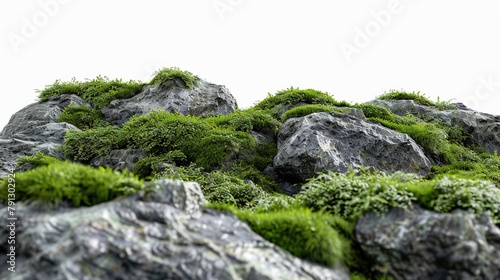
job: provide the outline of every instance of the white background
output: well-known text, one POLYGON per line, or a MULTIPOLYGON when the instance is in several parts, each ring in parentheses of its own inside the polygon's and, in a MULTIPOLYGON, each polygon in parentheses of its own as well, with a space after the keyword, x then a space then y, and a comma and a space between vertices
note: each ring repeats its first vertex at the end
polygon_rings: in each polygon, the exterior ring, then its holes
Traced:
POLYGON ((367 101, 391 89, 422 92, 434 100, 439 96, 444 100, 454 99, 480 111, 500 115, 500 23, 500 1, 490 0, 465 1, 461 0, 360 0, 354 1, 306 0, 140 0, 100 0, 0 0, 1 41, 0 74, 1 93, 0 128, 6 124, 12 114, 36 100, 35 89, 41 89, 59 79, 63 80, 93 78, 100 74, 108 77, 149 81, 153 72, 159 68, 176 66, 189 71, 213 83, 226 85, 238 101, 240 108, 248 107, 272 93, 290 86, 316 89, 332 93, 336 99, 357 102, 367 101))

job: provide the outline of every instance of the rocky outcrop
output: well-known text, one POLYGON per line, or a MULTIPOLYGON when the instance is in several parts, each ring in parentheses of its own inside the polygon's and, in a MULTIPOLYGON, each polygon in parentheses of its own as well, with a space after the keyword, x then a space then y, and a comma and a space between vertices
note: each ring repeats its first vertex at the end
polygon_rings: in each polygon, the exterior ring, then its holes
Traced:
POLYGON ((478 144, 482 146, 487 152, 492 153, 496 151, 500 154, 500 116, 478 112, 468 108, 464 104, 457 103, 457 110, 447 110, 441 111, 433 107, 420 105, 412 100, 375 100, 368 103, 384 106, 396 114, 403 116, 409 113, 428 121, 442 121, 446 123, 459 126, 467 133, 473 136, 467 144, 471 145, 478 144))
MULTIPOLYGON (((252 232, 248 226, 231 215, 211 210, 202 210, 205 200, 198 184, 178 181, 161 180, 149 183, 146 188, 158 190, 153 193, 143 193, 87 208, 71 209, 67 208, 49 209, 39 206, 20 203, 16 207, 18 219, 16 229, 16 274, 5 270, 0 271, 0 279, 198 279, 202 280, 247 279, 349 279, 342 270, 323 267, 296 258, 252 232)), ((6 263, 7 244, 3 241, 0 245, 0 263, 6 263)), ((0 240, 7 240, 9 228, 0 227, 0 240)), ((0 211, 0 218, 5 221, 7 216, 7 210, 4 206, 0 211)))
POLYGON ((339 172, 346 172, 351 168, 356 169, 362 166, 369 167, 388 172, 399 171, 424 174, 430 169, 430 162, 418 145, 408 135, 400 133, 377 124, 368 122, 351 115, 342 114, 314 113, 304 117, 288 119, 283 125, 278 135, 278 153, 274 160, 275 171, 282 177, 290 181, 300 182, 312 177, 318 172, 326 170, 331 170, 339 172))
POLYGON ((200 79, 196 88, 189 90, 181 79, 174 79, 166 82, 159 86, 152 85, 144 87, 143 91, 131 98, 115 100, 101 110, 107 121, 115 125, 120 125, 128 121, 132 115, 140 116, 145 115, 152 110, 158 109, 162 109, 168 112, 177 112, 183 115, 203 116, 222 115, 226 115, 234 111, 237 107, 236 100, 225 86, 217 85, 209 83, 200 79))
POLYGON ((102 157, 94 158, 89 164, 96 167, 98 166, 109 167, 121 171, 126 169, 130 171, 138 160, 146 156, 140 149, 118 149, 112 150, 109 154, 102 157))
POLYGON ((479 218, 470 213, 460 210, 445 214, 436 213, 416 207, 411 212, 396 207, 382 217, 372 214, 364 215, 358 222, 356 228, 356 238, 364 252, 381 272, 388 274, 396 279, 500 279, 500 229, 493 224, 488 216, 484 215, 479 218))
POLYGON ((54 97, 43 103, 34 103, 25 107, 13 115, 8 123, 0 134, 0 178, 8 173, 8 168, 14 165, 18 157, 25 155, 33 155, 38 151, 42 151, 52 156, 62 158, 62 154, 58 147, 63 143, 66 132, 70 130, 75 130, 79 128, 67 123, 57 123, 60 115, 67 106, 72 103, 76 106, 90 106, 79 97, 75 95, 63 95, 54 97))

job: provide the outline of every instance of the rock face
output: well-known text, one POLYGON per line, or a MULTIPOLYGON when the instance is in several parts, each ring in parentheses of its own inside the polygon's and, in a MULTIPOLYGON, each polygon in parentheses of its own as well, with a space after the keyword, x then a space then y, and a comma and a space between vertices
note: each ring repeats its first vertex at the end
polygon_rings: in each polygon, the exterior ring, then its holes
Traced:
MULTIPOLYGON (((347 275, 339 269, 327 268, 300 260, 253 233, 248 226, 231 215, 200 208, 206 202, 198 184, 178 181, 161 180, 149 183, 149 187, 157 189, 156 193, 140 194, 87 208, 70 209, 62 207, 50 210, 41 206, 20 204, 16 206, 18 220, 16 229, 17 235, 16 274, 5 270, 0 271, 0 279, 198 279, 202 280, 249 279, 348 279, 347 275)), ((1 242, 0 262, 6 263, 6 243, 1 242)), ((6 227, 0 227, 0 239, 6 240, 10 230, 6 227)), ((5 220, 8 214, 5 206, 0 212, 0 219, 5 220)))
POLYGON ((70 130, 75 130, 79 128, 67 123, 56 123, 62 111, 72 102, 75 106, 90 106, 79 97, 75 95, 61 95, 63 96, 54 97, 43 103, 32 103, 13 115, 7 125, 0 134, 0 178, 8 173, 7 168, 12 166, 18 157, 25 155, 30 155, 34 154, 38 151, 43 151, 52 156, 61 158, 62 154, 56 149, 63 143, 66 132, 70 130))
POLYGON ((450 124, 460 126, 466 132, 472 135, 473 137, 468 144, 480 144, 487 152, 492 153, 496 150, 500 155, 500 116, 495 116, 490 114, 482 113, 469 109, 464 104, 456 103, 458 109, 441 111, 433 107, 419 105, 412 100, 375 100, 368 103, 370 103, 385 107, 392 111, 395 114, 404 116, 408 113, 421 117, 425 120, 438 120, 450 124))
POLYGON ((115 125, 120 125, 126 122, 134 115, 139 116, 144 115, 153 110, 159 108, 172 113, 177 112, 183 115, 204 116, 218 115, 216 114, 226 115, 234 111, 237 107, 236 100, 225 86, 217 85, 206 82, 202 80, 198 80, 198 86, 192 90, 187 88, 182 80, 176 79, 165 82, 160 86, 146 86, 142 92, 129 99, 115 100, 101 110, 107 121, 115 125))
POLYGON ((327 113, 314 113, 304 117, 288 119, 283 125, 278 135, 278 153, 274 160, 275 171, 283 178, 292 181, 300 182, 312 177, 318 172, 326 170, 332 170, 345 173, 351 167, 355 169, 361 166, 372 167, 376 169, 390 172, 399 171, 424 174, 430 169, 430 162, 418 145, 407 135, 389 129, 374 123, 370 123, 351 115, 339 114, 334 116, 327 113))
POLYGON ((397 279, 500 279, 500 229, 492 224, 491 220, 485 215, 479 218, 467 212, 459 210, 446 214, 431 212, 417 207, 410 212, 397 208, 391 210, 388 214, 381 216, 370 214, 363 216, 358 222, 356 228, 356 238, 360 244, 363 251, 380 270, 387 273, 397 279))

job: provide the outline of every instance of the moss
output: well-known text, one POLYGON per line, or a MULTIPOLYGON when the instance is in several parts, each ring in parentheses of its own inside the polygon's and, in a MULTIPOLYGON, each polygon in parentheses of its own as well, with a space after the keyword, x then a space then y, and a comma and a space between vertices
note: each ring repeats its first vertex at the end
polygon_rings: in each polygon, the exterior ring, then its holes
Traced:
POLYGON ((301 117, 314 113, 318 112, 337 113, 345 113, 347 109, 343 108, 340 108, 335 106, 329 105, 316 104, 312 104, 310 105, 306 105, 293 108, 285 112, 282 117, 282 121, 285 122, 287 119, 292 118, 301 117))
POLYGON ((47 101, 50 97, 63 95, 64 94, 74 94, 82 97, 87 102, 91 104, 94 108, 99 109, 109 104, 112 100, 119 99, 129 98, 140 92, 144 84, 134 81, 125 82, 120 79, 111 80, 107 77, 99 76, 94 79, 83 82, 78 81, 74 78, 68 82, 63 82, 57 79, 53 84, 46 87, 42 90, 38 90, 38 99, 42 102, 47 101))
POLYGON ((426 95, 419 92, 408 92, 395 90, 391 90, 377 97, 377 99, 386 100, 414 100, 418 104, 426 106, 430 106, 435 107, 440 110, 450 110, 457 109, 456 105, 454 105, 449 102, 444 102, 439 100, 436 102, 431 101, 426 95))
POLYGON ((265 99, 254 106, 255 109, 266 110, 271 110, 276 106, 282 104, 288 104, 292 105, 300 103, 315 104, 327 105, 342 106, 347 106, 351 105, 343 101, 341 102, 336 101, 334 98, 327 93, 319 91, 312 89, 306 89, 302 90, 298 88, 291 87, 282 91, 278 91, 275 95, 270 95, 265 99))
POLYGON ((84 106, 74 106, 71 103, 70 106, 66 107, 59 117, 58 122, 66 122, 72 124, 81 129, 84 130, 92 128, 108 126, 110 124, 105 121, 104 117, 100 111, 91 109, 84 106))
POLYGON ((63 150, 66 156, 72 160, 78 161, 84 163, 89 163, 92 159, 106 155, 113 149, 125 148, 126 144, 125 136, 122 130, 113 126, 109 126, 107 127, 103 127, 81 131, 68 131, 65 137, 65 141, 63 146, 63 150))
MULTIPOLYGON (((33 170, 21 173, 16 173, 16 200, 21 201, 29 201, 40 202, 50 205, 57 205, 62 202, 66 202, 74 207, 85 206, 89 206, 108 201, 122 195, 133 193, 141 189, 142 182, 136 178, 124 172, 119 173, 110 169, 99 168, 98 169, 76 163, 62 162, 39 167, 33 170)), ((0 198, 6 201, 8 192, 6 182, 0 188, 0 198)))
POLYGON ((274 119, 268 112, 262 110, 254 109, 246 109, 248 110, 237 111, 232 113, 228 115, 222 116, 220 115, 206 119, 218 126, 244 132, 249 132, 253 131, 260 132, 268 134, 276 135, 278 131, 281 124, 278 120, 274 119))
POLYGON ((185 154, 181 151, 175 150, 176 151, 171 151, 164 155, 158 156, 150 156, 143 158, 139 159, 137 163, 132 167, 132 172, 137 175, 141 178, 147 178, 155 175, 159 168, 159 163, 169 163, 173 164, 185 162, 186 158, 185 154))
POLYGON ((29 164, 35 167, 46 166, 55 163, 61 162, 60 160, 54 157, 47 155, 41 151, 37 151, 34 155, 30 156, 22 156, 17 159, 17 165, 20 166, 25 164, 29 164))
POLYGON ((165 82, 171 80, 177 79, 181 79, 185 83, 186 87, 190 89, 194 89, 198 84, 198 80, 199 78, 188 71, 183 71, 176 67, 172 67, 170 68, 165 68, 161 69, 155 73, 155 75, 149 84, 160 85, 165 82))

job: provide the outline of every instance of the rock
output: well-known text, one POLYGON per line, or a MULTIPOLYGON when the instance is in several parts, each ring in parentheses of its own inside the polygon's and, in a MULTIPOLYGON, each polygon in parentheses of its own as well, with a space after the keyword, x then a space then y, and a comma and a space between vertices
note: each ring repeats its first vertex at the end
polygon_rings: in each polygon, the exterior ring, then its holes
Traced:
POLYGON ((96 158, 91 161, 90 165, 97 167, 97 166, 110 167, 114 169, 122 171, 126 169, 130 171, 134 165, 141 158, 146 156, 141 150, 137 149, 117 149, 111 151, 108 155, 101 157, 96 158))
POLYGON ((164 83, 158 87, 153 85, 149 86, 145 86, 142 92, 129 99, 121 99, 112 101, 109 105, 103 108, 102 111, 107 121, 115 125, 120 125, 128 121, 132 115, 140 116, 145 115, 152 110, 159 109, 174 113, 177 112, 183 115, 203 116, 222 115, 226 115, 234 111, 237 107, 236 100, 225 86, 217 85, 206 82, 200 79, 196 88, 192 89, 188 89, 180 79, 175 79, 164 83))
POLYGON ((396 279, 500 279, 500 229, 493 224, 488 216, 484 215, 479 218, 470 213, 460 210, 445 214, 436 213, 416 207, 410 211, 395 208, 385 215, 381 217, 371 213, 361 217, 356 226, 356 238, 364 252, 381 272, 387 273, 396 279))
POLYGON ((13 115, 8 123, 0 134, 0 178, 9 173, 8 169, 14 165, 18 157, 26 155, 32 155, 39 151, 61 159, 64 156, 58 147, 63 143, 66 132, 70 130, 78 130, 78 128, 68 123, 56 123, 60 115, 67 106, 72 103, 76 106, 90 106, 79 97, 75 95, 63 95, 50 98, 47 102, 30 104, 13 115))
MULTIPOLYGON (((157 189, 157 193, 139 194, 86 208, 73 209, 69 208, 49 209, 39 205, 20 203, 16 205, 16 274, 4 269, 0 270, 0 279, 190 279, 345 279, 349 278, 341 268, 328 268, 298 259, 254 233, 248 226, 231 215, 201 208, 205 201, 198 184, 178 181, 163 180, 150 183, 145 187, 157 189)), ((6 263, 7 242, 1 242, 0 262, 6 263)), ((0 240, 6 240, 10 230, 5 226, 0 228, 0 240)), ((0 218, 5 221, 7 217, 7 207, 0 209, 0 218)))
POLYGON ((430 162, 421 149, 409 136, 384 127, 378 124, 368 122, 351 115, 341 114, 334 115, 322 112, 308 115, 304 117, 288 119, 283 125, 278 135, 278 153, 274 160, 275 171, 282 177, 291 182, 302 182, 314 176, 320 171, 331 170, 339 172, 346 172, 350 168, 357 169, 362 166, 369 167, 388 172, 399 171, 422 174, 428 172, 430 168, 430 162))
POLYGON ((403 116, 409 113, 428 121, 438 120, 453 125, 458 125, 466 132, 473 136, 466 144, 471 145, 480 144, 488 153, 494 153, 496 150, 500 155, 500 116, 478 112, 468 108, 461 103, 457 103, 457 110, 447 110, 441 111, 433 107, 420 105, 412 100, 375 100, 367 103, 379 105, 387 108, 397 115, 403 116))

